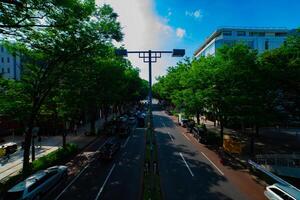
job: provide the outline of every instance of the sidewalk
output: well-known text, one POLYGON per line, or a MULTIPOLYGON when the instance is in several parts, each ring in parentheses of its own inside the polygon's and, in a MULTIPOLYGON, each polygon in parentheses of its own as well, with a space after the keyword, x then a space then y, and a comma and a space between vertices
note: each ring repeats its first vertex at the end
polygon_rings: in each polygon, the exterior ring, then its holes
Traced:
MULTIPOLYGON (((20 136, 14 137, 14 141, 10 135, 4 139, 8 142, 13 141, 17 143, 19 147, 17 152, 13 153, 8 160, 4 159, 0 159, 0 181, 18 173, 22 168, 23 155, 23 151, 20 147, 23 140, 23 137, 20 136)), ((62 146, 62 136, 49 136, 51 137, 43 136, 40 143, 35 140, 36 159, 43 156, 48 154, 56 150, 62 146)), ((84 133, 90 128, 90 124, 86 124, 78 129, 78 133, 79 134, 75 135, 71 133, 67 135, 66 139, 67 143, 73 143, 78 145, 79 149, 82 149, 89 144, 95 140, 98 136, 86 136, 84 133)), ((105 122, 105 119, 100 119, 96 122, 96 126, 98 129, 102 127, 105 122)), ((109 120, 113 118, 112 114, 108 119, 109 120)))

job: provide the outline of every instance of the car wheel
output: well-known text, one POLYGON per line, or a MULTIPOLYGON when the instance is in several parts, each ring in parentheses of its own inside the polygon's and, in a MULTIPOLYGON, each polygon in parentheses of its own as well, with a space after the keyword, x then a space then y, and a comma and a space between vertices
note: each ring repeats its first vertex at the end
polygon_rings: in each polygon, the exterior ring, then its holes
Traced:
POLYGON ((64 182, 66 182, 68 177, 68 173, 66 172, 64 172, 62 176, 63 183, 64 182))

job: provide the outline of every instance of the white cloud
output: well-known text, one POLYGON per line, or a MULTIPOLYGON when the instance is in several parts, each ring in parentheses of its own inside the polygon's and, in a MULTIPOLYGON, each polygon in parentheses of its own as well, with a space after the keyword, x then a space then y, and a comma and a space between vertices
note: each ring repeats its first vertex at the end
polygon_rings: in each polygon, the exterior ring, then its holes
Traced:
MULTIPOLYGON (((118 0, 96 0, 98 5, 109 4, 113 7, 114 11, 119 15, 118 21, 119 20, 123 29, 122 30, 125 35, 122 44, 129 50, 169 50, 170 45, 173 48, 176 44, 176 36, 177 32, 172 27, 168 25, 168 20, 157 15, 153 4, 154 0, 128 0, 124 1, 118 0)), ((169 55, 165 55, 155 63, 153 67, 153 77, 160 75, 165 73, 166 67, 170 63, 174 64, 174 61, 170 62, 169 55)), ((138 58, 138 55, 133 54, 129 54, 129 59, 133 65, 139 67, 141 70, 141 77, 148 80, 148 66, 145 62, 144 64, 142 59, 138 58)), ((185 35, 185 31, 180 31, 179 35, 183 36, 185 35)), ((172 11, 168 9, 168 15, 172 15, 172 11)))
POLYGON ((198 10, 192 11, 193 12, 187 11, 186 10, 185 15, 188 16, 192 17, 196 19, 201 19, 203 17, 202 12, 199 8, 198 10))
POLYGON ((180 38, 180 39, 184 37, 186 34, 186 30, 182 28, 177 28, 176 31, 176 36, 180 38))

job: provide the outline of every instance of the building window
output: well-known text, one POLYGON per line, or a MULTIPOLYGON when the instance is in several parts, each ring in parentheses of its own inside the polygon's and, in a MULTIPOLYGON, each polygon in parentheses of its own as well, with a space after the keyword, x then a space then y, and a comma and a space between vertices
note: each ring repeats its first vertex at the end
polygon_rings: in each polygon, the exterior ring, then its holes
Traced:
POLYGON ((223 31, 223 36, 232 36, 232 32, 230 31, 223 31))
POLYGON ((2 74, 4 74, 4 68, 2 68, 1 72, 2 70, 2 74))
POLYGON ((10 68, 7 68, 7 73, 10 73, 10 68))
POLYGON ((2 56, 1 61, 3 64, 4 62, 4 58, 2 56))
POLYGON ((267 39, 265 42, 265 50, 268 50, 269 48, 269 41, 267 39))
POLYGON ((5 47, 1 46, 1 52, 4 52, 4 48, 5 47))
POLYGON ((7 63, 11 62, 10 61, 10 58, 8 56, 7 58, 7 63))
POLYGON ((244 31, 237 31, 237 36, 246 36, 246 32, 244 31))
POLYGON ((277 37, 283 37, 287 36, 287 33, 285 32, 276 32, 275 35, 277 37))
POLYGON ((249 36, 260 37, 264 37, 265 36, 265 32, 249 32, 249 36))

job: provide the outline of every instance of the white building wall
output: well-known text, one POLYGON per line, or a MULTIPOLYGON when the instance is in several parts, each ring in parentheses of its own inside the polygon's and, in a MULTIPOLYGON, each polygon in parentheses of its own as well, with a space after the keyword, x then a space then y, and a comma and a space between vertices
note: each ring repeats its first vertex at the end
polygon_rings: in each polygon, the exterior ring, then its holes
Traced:
POLYGON ((273 49, 278 48, 283 44, 286 38, 286 36, 275 36, 275 32, 281 32, 279 31, 273 31, 273 32, 267 29, 265 30, 267 31, 257 30, 257 32, 264 32, 266 36, 250 36, 249 32, 256 32, 256 30, 254 29, 247 30, 237 29, 231 29, 225 31, 231 31, 233 35, 223 35, 222 32, 208 44, 198 53, 197 52, 196 57, 199 56, 215 55, 216 51, 216 49, 227 43, 231 43, 232 44, 241 42, 245 42, 247 44, 251 46, 250 44, 254 45, 250 48, 256 49, 259 53, 263 53, 264 51, 273 49), (238 36, 237 32, 239 31, 245 31, 245 36, 238 36), (267 50, 264 42, 268 41, 269 45, 268 43, 269 48, 267 50))

